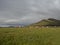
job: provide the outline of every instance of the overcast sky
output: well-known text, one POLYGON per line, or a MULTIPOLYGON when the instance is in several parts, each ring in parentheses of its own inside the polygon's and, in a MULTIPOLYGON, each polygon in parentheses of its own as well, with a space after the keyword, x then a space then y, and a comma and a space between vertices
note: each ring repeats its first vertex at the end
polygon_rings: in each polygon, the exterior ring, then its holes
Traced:
POLYGON ((60 0, 0 0, 0 24, 17 24, 15 23, 24 24, 33 23, 34 21, 34 23, 42 19, 51 17, 52 18, 60 19, 60 0))

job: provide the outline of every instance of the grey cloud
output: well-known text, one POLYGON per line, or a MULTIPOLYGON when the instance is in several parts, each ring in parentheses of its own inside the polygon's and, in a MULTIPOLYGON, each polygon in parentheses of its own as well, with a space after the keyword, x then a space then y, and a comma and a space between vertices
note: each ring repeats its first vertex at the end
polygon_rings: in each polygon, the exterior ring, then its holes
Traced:
POLYGON ((0 0, 0 24, 4 24, 11 23, 11 24, 14 23, 33 23, 45 18, 49 18, 50 17, 60 19, 60 14, 59 16, 60 12, 60 0, 0 0))

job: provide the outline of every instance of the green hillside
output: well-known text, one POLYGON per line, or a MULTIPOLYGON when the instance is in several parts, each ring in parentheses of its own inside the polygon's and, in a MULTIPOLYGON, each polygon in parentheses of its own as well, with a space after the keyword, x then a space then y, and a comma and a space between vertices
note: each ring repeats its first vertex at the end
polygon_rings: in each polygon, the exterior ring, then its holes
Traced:
POLYGON ((60 20, 55 19, 51 18, 47 19, 44 19, 38 22, 31 25, 32 26, 60 26, 60 20))

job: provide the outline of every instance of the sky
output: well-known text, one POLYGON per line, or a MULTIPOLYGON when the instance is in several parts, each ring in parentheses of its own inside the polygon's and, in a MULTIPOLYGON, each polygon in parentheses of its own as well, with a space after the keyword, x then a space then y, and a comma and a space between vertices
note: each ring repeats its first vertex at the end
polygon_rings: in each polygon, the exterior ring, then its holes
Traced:
POLYGON ((41 20, 41 19, 52 18, 60 19, 60 0, 0 0, 0 24, 29 24, 37 22, 41 20))

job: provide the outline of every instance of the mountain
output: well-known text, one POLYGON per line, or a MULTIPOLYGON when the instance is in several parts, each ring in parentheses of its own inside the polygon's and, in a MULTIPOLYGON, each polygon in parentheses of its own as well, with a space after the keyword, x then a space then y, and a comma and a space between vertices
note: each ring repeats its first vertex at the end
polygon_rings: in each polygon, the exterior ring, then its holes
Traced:
POLYGON ((31 25, 32 26, 60 26, 60 20, 55 19, 51 18, 47 19, 44 19, 38 22, 31 25))
POLYGON ((19 27, 17 26, 22 27, 26 26, 27 25, 21 24, 0 24, 0 27, 19 27))

